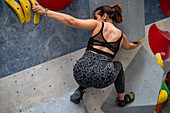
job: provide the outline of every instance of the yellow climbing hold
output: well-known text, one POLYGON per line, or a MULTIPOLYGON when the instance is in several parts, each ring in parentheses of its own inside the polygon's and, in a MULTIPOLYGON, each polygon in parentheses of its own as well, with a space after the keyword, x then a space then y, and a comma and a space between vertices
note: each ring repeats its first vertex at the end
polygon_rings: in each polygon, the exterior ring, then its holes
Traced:
POLYGON ((20 4, 13 0, 5 0, 13 9, 16 13, 18 15, 19 19, 22 24, 26 21, 25 20, 24 14, 22 8, 20 4))
POLYGON ((168 99, 168 94, 165 90, 161 90, 158 98, 157 104, 160 104, 164 102, 168 99))
MULTIPOLYGON (((34 13, 34 24, 38 24, 39 22, 39 20, 40 14, 36 13, 34 13)), ((35 6, 35 3, 39 3, 35 0, 30 0, 30 1, 33 7, 34 4, 35 6)))
POLYGON ((29 23, 31 20, 31 5, 29 1, 27 0, 19 0, 19 2, 20 2, 25 14, 25 18, 27 23, 29 23))
POLYGON ((158 64, 162 67, 164 66, 163 63, 161 56, 160 52, 159 54, 158 52, 157 55, 156 53, 154 57, 158 64))
POLYGON ((138 42, 141 43, 144 39, 145 37, 140 40, 136 42, 138 42))

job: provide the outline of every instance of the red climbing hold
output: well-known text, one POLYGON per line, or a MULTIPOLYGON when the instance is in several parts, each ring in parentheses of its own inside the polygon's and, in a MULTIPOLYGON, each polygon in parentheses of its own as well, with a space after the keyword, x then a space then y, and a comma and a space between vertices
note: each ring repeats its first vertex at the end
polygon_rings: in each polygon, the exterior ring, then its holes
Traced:
POLYGON ((170 16, 170 0, 159 0, 160 6, 162 13, 166 16, 170 16))
POLYGON ((43 7, 56 11, 62 10, 66 8, 69 4, 73 2, 73 0, 38 0, 38 1, 43 7))
POLYGON ((149 40, 149 44, 151 49, 154 54, 159 53, 161 53, 162 60, 165 60, 169 58, 170 54, 170 33, 167 31, 162 31, 157 28, 156 24, 155 24, 151 25, 151 26, 149 30, 148 38, 149 40))

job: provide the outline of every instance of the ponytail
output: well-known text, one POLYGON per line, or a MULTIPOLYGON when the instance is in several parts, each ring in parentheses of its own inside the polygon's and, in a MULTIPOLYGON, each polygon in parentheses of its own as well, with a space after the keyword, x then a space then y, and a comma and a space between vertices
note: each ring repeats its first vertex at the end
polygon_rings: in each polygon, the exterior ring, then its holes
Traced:
POLYGON ((112 18, 112 22, 113 21, 116 23, 122 23, 123 22, 122 15, 122 6, 119 4, 115 4, 111 6, 107 5, 104 5, 97 8, 93 13, 93 15, 94 15, 96 11, 100 10, 100 12, 98 14, 101 16, 103 16, 104 13, 108 13, 106 14, 108 15, 111 20, 112 18))
POLYGON ((112 16, 112 20, 113 20, 117 23, 122 23, 123 22, 122 15, 122 6, 119 4, 115 4, 111 6, 111 9, 115 9, 115 13, 113 17, 112 16))

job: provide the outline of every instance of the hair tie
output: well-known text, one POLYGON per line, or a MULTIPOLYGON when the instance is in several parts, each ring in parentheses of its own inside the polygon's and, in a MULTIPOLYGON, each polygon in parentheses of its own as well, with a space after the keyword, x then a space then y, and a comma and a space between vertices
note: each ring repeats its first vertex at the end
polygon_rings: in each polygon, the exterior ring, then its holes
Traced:
POLYGON ((115 8, 113 6, 112 11, 113 12, 115 12, 115 8))
POLYGON ((115 12, 115 8, 114 5, 111 5, 110 8, 112 9, 111 12, 115 12))

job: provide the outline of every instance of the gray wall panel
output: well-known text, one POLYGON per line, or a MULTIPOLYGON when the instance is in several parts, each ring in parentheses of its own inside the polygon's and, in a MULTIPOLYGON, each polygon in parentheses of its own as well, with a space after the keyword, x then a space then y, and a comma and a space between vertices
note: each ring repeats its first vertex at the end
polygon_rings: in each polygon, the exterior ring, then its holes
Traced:
POLYGON ((74 92, 70 93, 66 95, 56 99, 47 103, 45 103, 41 105, 34 108, 32 108, 24 112, 21 113, 88 113, 88 112, 85 106, 82 102, 79 104, 75 104, 70 101, 70 95, 74 92))
POLYGON ((145 37, 145 33, 144 31, 145 27, 144 12, 144 0, 89 0, 90 5, 90 9, 91 15, 96 8, 102 5, 112 5, 117 3, 122 5, 123 14, 122 12, 123 18, 123 23, 116 25, 119 29, 120 28, 127 37, 130 42, 138 41, 144 37, 145 37))
POLYGON ((160 91, 163 78, 164 71, 163 70, 157 63, 154 59, 142 46, 138 52, 125 71, 126 79, 125 81, 126 85, 126 93, 128 93, 133 91, 135 94, 135 101, 122 109, 119 109, 119 108, 116 103, 116 98, 112 98, 115 97, 117 97, 117 94, 115 90, 112 91, 109 96, 106 100, 102 107, 102 108, 105 112, 112 113, 114 110, 114 113, 124 113, 136 113, 137 110, 138 112, 139 113, 149 113, 153 112, 157 103, 157 99, 160 91))

